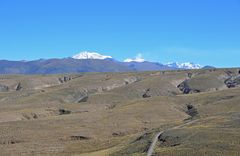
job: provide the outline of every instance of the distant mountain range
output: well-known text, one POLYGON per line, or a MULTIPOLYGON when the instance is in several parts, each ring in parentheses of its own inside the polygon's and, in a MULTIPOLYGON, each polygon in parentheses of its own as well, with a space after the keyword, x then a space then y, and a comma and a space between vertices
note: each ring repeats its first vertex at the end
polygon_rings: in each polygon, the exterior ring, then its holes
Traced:
MULTIPOLYGON (((0 60, 0 74, 53 74, 68 73, 91 72, 118 72, 141 71, 148 71, 165 70, 188 69, 198 69, 203 68, 199 64, 187 63, 170 63, 165 65, 160 63, 144 61, 142 58, 136 59, 129 59, 125 62, 121 62, 114 59, 110 56, 105 56, 97 53, 91 52, 83 52, 76 55, 71 58, 55 59, 42 59, 31 61, 16 61, 0 60)), ((209 67, 211 66, 206 66, 209 67)))
POLYGON ((200 69, 203 67, 201 65, 188 62, 186 63, 182 63, 175 62, 166 64, 168 66, 173 68, 186 69, 200 69))

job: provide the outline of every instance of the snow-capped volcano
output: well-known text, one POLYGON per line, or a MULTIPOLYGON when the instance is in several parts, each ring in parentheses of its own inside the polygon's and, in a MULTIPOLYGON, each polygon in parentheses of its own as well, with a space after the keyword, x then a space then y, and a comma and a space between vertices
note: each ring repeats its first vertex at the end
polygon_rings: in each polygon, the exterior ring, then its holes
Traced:
POLYGON ((200 69, 203 67, 201 65, 188 62, 184 63, 173 62, 165 64, 169 67, 183 69, 200 69))
MULTIPOLYGON (((72 58, 75 59, 80 59, 78 60, 85 59, 96 59, 101 60, 108 59, 112 59, 112 57, 110 56, 102 55, 96 52, 92 52, 84 51, 85 52, 80 52, 80 53, 73 56, 72 58)), ((201 69, 202 67, 201 65, 188 62, 184 63, 173 62, 169 63, 168 63, 164 66, 169 67, 175 69, 201 69)), ((135 62, 136 63, 144 63, 145 61, 140 52, 135 58, 128 58, 123 61, 123 65, 125 63, 135 62)))
POLYGON ((100 60, 111 58, 113 57, 109 56, 102 55, 98 53, 94 52, 90 52, 84 51, 85 52, 80 52, 80 53, 73 56, 72 58, 77 59, 102 59, 100 60))

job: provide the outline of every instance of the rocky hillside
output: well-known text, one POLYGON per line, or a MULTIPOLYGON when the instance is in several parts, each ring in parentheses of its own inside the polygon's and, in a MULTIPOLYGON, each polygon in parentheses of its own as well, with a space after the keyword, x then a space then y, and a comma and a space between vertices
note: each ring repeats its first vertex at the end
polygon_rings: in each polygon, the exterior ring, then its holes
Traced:
POLYGON ((129 72, 117 73, 113 72, 103 73, 92 73, 45 75, 0 75, 0 145, 1 155, 57 155, 104 156, 108 155, 115 156, 141 156, 146 155, 156 134, 161 133, 156 139, 156 144, 153 150, 153 155, 207 155, 239 155, 240 127, 240 102, 240 69, 205 69, 200 70, 159 71, 143 72, 129 72))

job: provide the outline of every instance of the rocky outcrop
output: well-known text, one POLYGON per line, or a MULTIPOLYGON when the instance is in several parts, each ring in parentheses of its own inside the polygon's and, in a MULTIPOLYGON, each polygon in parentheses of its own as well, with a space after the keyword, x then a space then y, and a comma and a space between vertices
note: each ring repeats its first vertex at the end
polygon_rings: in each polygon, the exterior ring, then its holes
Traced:
POLYGON ((161 134, 158 138, 158 140, 160 143, 160 145, 158 146, 163 147, 172 147, 177 146, 181 144, 180 137, 178 136, 162 135, 161 134))
POLYGON ((89 97, 87 92, 85 91, 77 91, 73 93, 68 95, 64 100, 65 102, 70 103, 76 103, 87 102, 88 98, 89 97))
POLYGON ((184 81, 176 87, 179 88, 179 90, 183 92, 185 94, 189 94, 191 91, 190 87, 188 86, 187 81, 184 81))
POLYGON ((1 85, 0 83, 0 92, 5 92, 9 91, 9 87, 4 85, 1 85))
POLYGON ((23 113, 22 116, 23 117, 22 120, 31 120, 38 119, 38 115, 34 113, 23 113))
POLYGON ((12 139, 8 140, 2 140, 0 141, 0 145, 9 145, 16 144, 24 142, 23 141, 12 139))
POLYGON ((65 74, 65 76, 58 78, 59 82, 61 83, 65 83, 73 79, 72 78, 71 76, 66 76, 65 74))
MULTIPOLYGON (((69 95, 64 99, 62 100, 68 103, 76 103, 87 102, 88 98, 89 98, 89 94, 92 94, 97 92, 101 92, 113 90, 113 89, 125 86, 133 83, 136 82, 140 81, 141 79, 137 77, 132 76, 130 77, 124 78, 123 80, 117 81, 116 82, 111 84, 112 85, 100 86, 96 88, 86 89, 81 89, 81 91, 76 91, 69 93, 69 95)), ((59 79, 59 81, 63 82, 63 83, 71 80, 71 78, 64 77, 66 78, 64 79, 59 79), (65 80, 67 81, 64 81, 65 80)), ((111 105, 110 107, 106 109, 112 109, 111 105)), ((107 77, 109 77, 108 75, 107 77)))
POLYGON ((15 89, 16 91, 20 91, 22 88, 22 86, 20 82, 16 85, 15 89))
POLYGON ((87 102, 88 98, 88 95, 85 95, 81 96, 79 99, 78 97, 77 103, 86 102, 87 102))
POLYGON ((191 79, 193 75, 192 73, 187 73, 187 78, 191 79))
POLYGON ((235 73, 229 70, 224 72, 229 76, 231 76, 235 73))
POLYGON ((132 83, 140 81, 141 79, 137 77, 129 77, 124 79, 126 85, 127 84, 132 84, 132 83))
POLYGON ((199 90, 190 88, 190 86, 188 84, 188 80, 186 80, 184 81, 176 87, 179 88, 180 92, 181 91, 185 94, 195 93, 199 93, 201 91, 199 90))
POLYGON ((123 87, 123 86, 131 84, 137 82, 141 80, 142 79, 137 77, 131 76, 133 77, 128 77, 123 79, 123 80, 116 82, 111 85, 98 87, 97 90, 98 92, 109 91, 114 89, 117 88, 123 87))
POLYGON ((71 111, 69 110, 61 109, 57 110, 59 111, 59 115, 64 115, 71 114, 71 111))
POLYGON ((116 106, 116 104, 108 104, 110 105, 106 105, 105 108, 106 110, 110 110, 115 108, 116 106))
POLYGON ((118 82, 120 83, 116 83, 108 86, 105 86, 100 88, 102 89, 98 88, 98 91, 102 92, 103 91, 109 91, 114 89, 117 88, 127 85, 126 84, 122 82, 118 82))
POLYGON ((225 81, 226 86, 229 88, 239 87, 240 85, 240 76, 235 76, 237 77, 232 76, 230 77, 226 80, 225 81))
POLYGON ((112 135, 114 137, 124 136, 126 134, 123 132, 113 132, 112 135))
POLYGON ((73 140, 89 140, 90 138, 85 136, 79 135, 74 135, 70 136, 70 139, 73 140))
POLYGON ((189 104, 187 104, 187 109, 186 113, 192 117, 194 117, 198 115, 198 111, 197 110, 193 105, 189 104))
POLYGON ((144 94, 141 96, 144 98, 150 98, 151 97, 150 92, 150 88, 149 88, 147 89, 146 89, 144 94))
POLYGON ((105 75, 104 81, 107 81, 111 79, 111 76, 109 75, 105 75))

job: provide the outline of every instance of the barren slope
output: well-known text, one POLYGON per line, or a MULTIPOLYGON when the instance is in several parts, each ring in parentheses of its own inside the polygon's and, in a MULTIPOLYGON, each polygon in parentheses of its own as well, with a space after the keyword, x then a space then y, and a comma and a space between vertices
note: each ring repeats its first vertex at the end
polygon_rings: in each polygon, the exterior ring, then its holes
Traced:
POLYGON ((205 155, 209 153, 213 155, 237 155, 240 141, 239 125, 240 121, 240 103, 238 83, 239 69, 210 69, 207 70, 171 71, 131 73, 98 73, 58 75, 4 75, 0 76, 0 147, 1 155, 115 155, 145 155, 153 137, 159 131, 166 130, 159 138, 154 153, 158 155, 205 155), (195 124, 172 130, 170 128, 195 119, 199 119, 195 124), (234 83, 235 87, 229 87, 229 83, 234 83))

